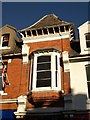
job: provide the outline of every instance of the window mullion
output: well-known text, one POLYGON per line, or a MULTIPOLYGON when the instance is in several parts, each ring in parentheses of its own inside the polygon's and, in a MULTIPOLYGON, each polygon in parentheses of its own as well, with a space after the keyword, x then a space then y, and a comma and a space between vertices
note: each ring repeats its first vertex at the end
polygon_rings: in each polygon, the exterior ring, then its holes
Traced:
POLYGON ((57 83, 58 89, 61 89, 61 80, 60 67, 60 54, 58 54, 57 57, 57 68, 58 66, 57 70, 58 68, 57 73, 57 83))
POLYGON ((32 89, 32 83, 33 79, 32 81, 33 75, 33 60, 31 58, 31 62, 30 73, 30 84, 29 89, 32 89))
POLYGON ((34 58, 34 62, 33 73, 33 83, 31 84, 33 84, 32 88, 33 90, 36 89, 37 76, 37 56, 35 54, 34 58))
POLYGON ((54 89, 56 85, 55 80, 55 53, 53 51, 53 54, 51 56, 51 85, 52 89, 54 89))

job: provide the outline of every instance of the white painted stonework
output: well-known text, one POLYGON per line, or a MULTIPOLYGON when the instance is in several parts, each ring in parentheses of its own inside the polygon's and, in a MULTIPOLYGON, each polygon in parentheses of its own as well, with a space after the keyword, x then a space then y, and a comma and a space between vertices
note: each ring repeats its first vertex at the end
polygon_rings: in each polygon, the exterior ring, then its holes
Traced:
POLYGON ((70 32, 64 32, 62 33, 53 34, 45 35, 38 36, 30 37, 24 37, 23 40, 24 43, 28 43, 41 42, 45 41, 58 40, 66 38, 70 38, 70 32))
POLYGON ((23 63, 28 63, 28 59, 29 51, 30 47, 25 44, 23 45, 22 46, 22 51, 23 59, 23 63), (27 55, 24 55, 25 54, 27 55))
POLYGON ((79 31, 80 43, 81 50, 81 54, 88 54, 90 51, 90 49, 86 47, 86 43, 85 36, 86 33, 90 33, 90 21, 85 22, 83 25, 82 24, 79 28, 78 26, 79 31))
POLYGON ((19 96, 18 99, 18 105, 17 112, 25 112, 26 108, 26 101, 27 97, 25 96, 19 96))
POLYGON ((83 110, 87 109, 86 103, 87 101, 88 92, 87 85, 87 80, 85 67, 84 62, 77 62, 73 63, 70 63, 70 76, 71 84, 70 82, 71 86, 72 98, 72 109, 75 110, 83 110))
POLYGON ((69 72, 70 71, 69 68, 70 70, 69 65, 69 61, 68 52, 66 51, 63 52, 63 56, 64 68, 64 72, 69 72))

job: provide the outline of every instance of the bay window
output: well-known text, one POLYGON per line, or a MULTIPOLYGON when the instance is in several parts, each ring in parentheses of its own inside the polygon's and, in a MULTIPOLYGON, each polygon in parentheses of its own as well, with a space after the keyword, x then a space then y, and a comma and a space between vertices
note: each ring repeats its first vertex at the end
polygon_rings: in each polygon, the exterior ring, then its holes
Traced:
POLYGON ((60 82, 60 53, 57 49, 57 51, 52 50, 50 51, 51 50, 47 51, 47 50, 45 51, 43 50, 39 52, 38 51, 34 53, 32 58, 31 59, 31 76, 30 80, 31 82, 30 86, 31 84, 30 88, 33 90, 60 90, 61 87, 60 82))

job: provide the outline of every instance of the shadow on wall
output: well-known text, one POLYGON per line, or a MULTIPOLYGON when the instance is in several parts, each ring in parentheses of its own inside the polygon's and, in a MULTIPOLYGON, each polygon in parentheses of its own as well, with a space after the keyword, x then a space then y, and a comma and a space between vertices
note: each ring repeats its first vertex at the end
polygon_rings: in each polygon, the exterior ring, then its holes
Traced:
POLYGON ((34 108, 37 108, 40 107, 38 108, 42 107, 40 108, 45 107, 63 107, 64 106, 63 99, 63 94, 60 92, 55 92, 51 91, 53 92, 42 92, 44 93, 40 92, 41 93, 34 93, 30 92, 27 96, 29 103, 33 105, 34 108), (37 95, 38 94, 38 97, 37 95))
POLYGON ((72 109, 77 110, 86 110, 88 108, 86 106, 88 105, 86 104, 87 102, 87 95, 82 93, 80 94, 74 94, 74 90, 72 89, 71 88, 72 101, 72 109))
POLYGON ((87 107, 86 106, 87 96, 83 94, 76 94, 78 95, 73 95, 72 98, 72 105, 73 109, 82 110, 86 110, 87 107))
POLYGON ((67 94, 63 96, 67 98, 65 99, 62 97, 61 99, 61 93, 59 93, 60 95, 59 99, 54 101, 50 102, 46 108, 42 108, 43 104, 44 104, 45 100, 38 99, 36 103, 32 97, 32 93, 30 93, 29 96, 29 102, 33 104, 34 106, 34 108, 32 110, 28 109, 26 115, 25 117, 24 115, 24 120, 28 120, 30 118, 32 120, 88 120, 90 119, 88 111, 85 109, 87 108, 86 104, 87 100, 87 96, 84 94, 75 94, 77 95, 67 94), (60 110, 57 112, 57 110, 56 112, 54 108, 51 109, 48 109, 52 106, 56 108, 57 103, 60 104, 62 104, 58 102, 62 102, 60 101, 62 100, 64 104, 64 107, 66 107, 66 109, 60 110), (52 111, 52 110, 53 109, 53 111, 54 112, 49 112, 52 111), (70 107, 70 103, 71 101, 71 105, 70 107), (30 97, 31 95, 31 99, 30 97), (71 106, 71 110, 70 108, 71 106), (46 109, 48 110, 45 110, 46 109))

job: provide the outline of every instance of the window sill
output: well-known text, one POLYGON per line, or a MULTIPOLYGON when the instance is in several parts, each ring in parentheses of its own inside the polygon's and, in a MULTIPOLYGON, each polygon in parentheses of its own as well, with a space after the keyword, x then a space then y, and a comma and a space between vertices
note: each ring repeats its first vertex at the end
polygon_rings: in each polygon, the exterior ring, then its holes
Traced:
POLYGON ((90 48, 85 48, 84 51, 90 51, 90 48))
POLYGON ((0 47, 0 50, 3 50, 10 49, 10 47, 0 47))
POLYGON ((8 94, 3 92, 5 91, 0 91, 0 95, 3 96, 3 95, 7 95, 8 94))
POLYGON ((60 92, 64 93, 64 90, 54 89, 35 89, 31 91, 34 92, 52 92, 50 91, 60 92))

